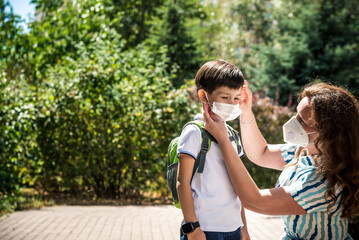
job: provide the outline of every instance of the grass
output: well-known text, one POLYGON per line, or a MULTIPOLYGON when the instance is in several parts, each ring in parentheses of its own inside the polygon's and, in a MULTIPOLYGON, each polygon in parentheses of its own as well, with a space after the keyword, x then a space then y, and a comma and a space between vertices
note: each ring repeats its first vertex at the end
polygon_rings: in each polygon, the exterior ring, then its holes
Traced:
POLYGON ((42 207, 43 206, 49 206, 54 204, 54 202, 52 201, 44 201, 42 196, 34 189, 30 188, 20 188, 14 193, 10 195, 8 195, 0 193, 0 216, 6 215, 11 213, 17 210, 21 210, 38 209, 42 207))

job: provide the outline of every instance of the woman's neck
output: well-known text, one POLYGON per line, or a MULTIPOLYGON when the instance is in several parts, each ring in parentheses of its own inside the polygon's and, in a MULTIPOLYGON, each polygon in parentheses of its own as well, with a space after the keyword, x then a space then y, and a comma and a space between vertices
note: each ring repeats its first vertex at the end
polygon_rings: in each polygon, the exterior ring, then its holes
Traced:
POLYGON ((318 149, 316 148, 314 144, 310 145, 306 147, 307 152, 306 150, 308 156, 318 155, 319 153, 318 149))

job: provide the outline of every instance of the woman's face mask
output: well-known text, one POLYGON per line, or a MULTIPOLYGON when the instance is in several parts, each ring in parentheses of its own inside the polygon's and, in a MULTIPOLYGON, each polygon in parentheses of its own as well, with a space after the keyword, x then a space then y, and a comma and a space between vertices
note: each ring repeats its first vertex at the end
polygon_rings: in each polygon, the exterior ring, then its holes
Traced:
POLYGON ((221 117, 223 121, 231 121, 237 118, 241 113, 241 109, 240 109, 238 104, 230 104, 218 102, 213 102, 213 104, 210 104, 208 98, 207 93, 205 92, 208 104, 210 105, 212 111, 220 117, 221 117))
POLYGON ((307 133, 302 126, 295 116, 283 125, 283 131, 284 141, 288 143, 305 147, 309 145, 309 134, 312 134, 317 132, 313 132, 307 133))

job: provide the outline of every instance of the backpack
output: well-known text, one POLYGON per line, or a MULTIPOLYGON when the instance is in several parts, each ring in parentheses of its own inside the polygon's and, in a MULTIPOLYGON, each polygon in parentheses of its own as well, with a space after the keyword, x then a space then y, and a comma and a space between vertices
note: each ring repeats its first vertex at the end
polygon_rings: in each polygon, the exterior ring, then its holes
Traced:
MULTIPOLYGON (((168 152, 167 175, 167 182, 172 194, 174 204, 177 208, 181 208, 179 201, 176 187, 177 181, 178 163, 179 159, 177 155, 177 150, 179 137, 175 137, 170 143, 168 147, 168 152)), ((216 139, 204 128, 204 122, 199 120, 195 120, 187 123, 183 128, 190 124, 194 124, 200 128, 202 134, 201 141, 201 149, 195 160, 195 163, 193 169, 191 180, 192 182, 193 177, 196 172, 203 173, 205 163, 206 153, 210 150, 211 142, 213 141, 217 143, 216 139)), ((237 146, 238 154, 242 152, 242 148, 239 142, 239 137, 238 132, 228 125, 233 135, 229 137, 231 141, 235 141, 237 146)))

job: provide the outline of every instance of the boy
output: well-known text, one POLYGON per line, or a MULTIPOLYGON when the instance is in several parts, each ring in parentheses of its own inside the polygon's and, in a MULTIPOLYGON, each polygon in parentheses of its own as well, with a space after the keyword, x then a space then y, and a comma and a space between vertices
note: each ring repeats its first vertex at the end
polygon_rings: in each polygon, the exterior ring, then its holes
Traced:
MULTIPOLYGON (((217 143, 212 140, 210 148, 206 155, 205 163, 203 173, 196 173, 191 180, 195 159, 201 148, 201 131, 197 125, 189 124, 183 130, 179 139, 177 152, 179 159, 177 182, 177 190, 184 218, 184 221, 181 226, 181 240, 203 239, 212 240, 220 240, 249 239, 244 213, 241 203, 232 186, 224 163, 223 156, 217 143)), ((205 63, 196 74, 195 80, 200 101, 204 104, 209 104, 212 111, 221 117, 225 121, 229 121, 238 117, 240 113, 239 102, 242 87, 244 83, 244 77, 240 70, 235 66, 223 60, 216 60, 205 63)), ((227 127, 228 135, 232 137, 232 131, 227 127)), ((232 141, 233 147, 237 150, 236 142, 232 141)), ((239 156, 243 156, 243 151, 240 151, 239 156)))

